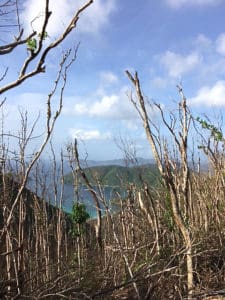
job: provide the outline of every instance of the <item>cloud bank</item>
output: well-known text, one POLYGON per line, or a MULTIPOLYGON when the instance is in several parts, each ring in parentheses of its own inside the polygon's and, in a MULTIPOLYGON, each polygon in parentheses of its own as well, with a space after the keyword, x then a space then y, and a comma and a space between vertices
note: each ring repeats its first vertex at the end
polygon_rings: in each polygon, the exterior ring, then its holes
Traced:
POLYGON ((220 80, 222 81, 218 81, 212 86, 204 86, 197 92, 196 96, 190 99, 189 101, 190 105, 202 105, 210 107, 225 107, 225 80, 220 80))
POLYGON ((89 130, 74 128, 70 128, 69 131, 69 135, 70 135, 72 139, 80 139, 84 141, 93 140, 101 140, 110 139, 111 137, 111 133, 109 132, 100 132, 100 131, 95 129, 89 130))
POLYGON ((216 49, 218 53, 225 56, 225 33, 223 33, 219 35, 216 41, 216 49))
POLYGON ((95 95, 90 95, 82 98, 77 101, 70 98, 70 100, 64 107, 63 113, 67 115, 82 116, 91 118, 95 118, 115 120, 132 120, 137 118, 136 112, 132 106, 126 94, 128 88, 124 87, 117 93, 108 94, 103 90, 101 96, 95 95), (71 101, 75 102, 75 104, 71 106, 71 101))
POLYGON ((201 61, 201 57, 197 52, 193 52, 185 56, 180 54, 169 51, 167 51, 161 56, 160 60, 161 64, 166 68, 170 77, 177 78, 188 72, 192 71, 200 62, 201 61))
MULTIPOLYGON (((116 0, 95 0, 91 6, 84 11, 82 16, 79 21, 79 32, 92 33, 96 34, 108 23, 111 13, 115 10, 116 6, 116 0)), ((58 0, 57 1, 50 0, 50 9, 52 12, 47 29, 48 34, 51 38, 58 36, 67 25, 70 20, 76 11, 86 3, 89 1, 81 0, 76 1, 72 0, 58 0)), ((45 0, 25 0, 23 6, 23 11, 21 15, 21 19, 25 32, 31 32, 33 29, 40 33, 42 27, 44 14, 45 4, 45 0), (33 22, 31 27, 31 21, 33 22)))
POLYGON ((221 3, 223 1, 219 0, 166 0, 167 5, 174 9, 178 9, 183 7, 184 6, 201 6, 201 7, 205 6, 216 5, 221 3))

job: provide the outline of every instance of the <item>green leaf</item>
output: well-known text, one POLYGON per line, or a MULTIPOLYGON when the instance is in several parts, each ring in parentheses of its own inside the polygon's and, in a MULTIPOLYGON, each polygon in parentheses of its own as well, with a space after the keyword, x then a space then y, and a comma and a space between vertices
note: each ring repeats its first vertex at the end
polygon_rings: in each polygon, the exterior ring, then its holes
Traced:
MULTIPOLYGON (((43 36, 43 40, 44 40, 48 37, 48 33, 45 31, 43 36)), ((41 33, 38 34, 39 40, 41 37, 41 33)))
POLYGON ((31 38, 33 39, 29 39, 27 42, 26 41, 27 47, 29 50, 33 50, 33 51, 37 49, 37 42, 36 38, 31 38))

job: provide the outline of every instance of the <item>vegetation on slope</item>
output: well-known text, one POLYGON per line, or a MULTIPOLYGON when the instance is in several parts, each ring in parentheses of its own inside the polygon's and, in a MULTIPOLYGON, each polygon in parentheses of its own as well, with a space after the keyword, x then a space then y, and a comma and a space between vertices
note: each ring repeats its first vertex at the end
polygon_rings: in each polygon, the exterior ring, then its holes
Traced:
MULTIPOLYGON (((134 184, 140 187, 144 183, 142 182, 147 182, 151 186, 155 186, 159 183, 160 177, 159 172, 155 164, 150 164, 152 165, 147 165, 131 167, 118 166, 114 165, 85 168, 84 171, 87 177, 91 184, 95 185, 95 184, 99 183, 104 186, 116 187, 120 187, 124 186, 124 187, 130 184, 134 184)), ((65 176, 65 183, 73 184, 73 177, 72 173, 65 176)), ((83 183, 82 178, 80 178, 82 184, 83 183)))

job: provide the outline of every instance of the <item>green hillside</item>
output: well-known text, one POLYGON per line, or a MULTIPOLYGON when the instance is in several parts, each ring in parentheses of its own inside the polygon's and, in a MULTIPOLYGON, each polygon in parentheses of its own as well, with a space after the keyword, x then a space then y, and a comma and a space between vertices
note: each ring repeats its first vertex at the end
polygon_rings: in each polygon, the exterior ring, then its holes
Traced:
MULTIPOLYGON (((101 166, 86 168, 84 170, 89 180, 93 184, 99 182, 103 185, 116 186, 121 186, 129 184, 135 184, 139 186, 143 183, 143 181, 151 185, 156 185, 159 179, 159 173, 157 169, 156 165, 153 164, 149 165, 131 167, 128 167, 112 165, 106 166, 101 166)), ((73 178, 72 173, 65 176, 65 181, 68 185, 73 183, 73 178)), ((82 184, 82 179, 81 182, 82 184)))

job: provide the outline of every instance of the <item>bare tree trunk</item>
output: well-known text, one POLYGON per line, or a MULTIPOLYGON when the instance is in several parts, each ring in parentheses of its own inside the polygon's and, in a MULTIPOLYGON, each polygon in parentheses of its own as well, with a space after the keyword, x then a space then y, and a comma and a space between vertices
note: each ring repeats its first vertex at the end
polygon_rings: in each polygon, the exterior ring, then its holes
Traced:
POLYGON ((174 142, 174 146, 177 150, 180 156, 180 161, 177 162, 169 157, 169 151, 165 141, 160 140, 159 130, 157 128, 150 119, 147 112, 146 106, 137 72, 132 76, 130 72, 126 71, 128 77, 134 86, 136 92, 137 102, 131 97, 131 101, 136 109, 141 119, 142 119, 147 138, 151 147, 152 151, 154 157, 161 175, 170 194, 170 199, 174 220, 176 225, 182 234, 186 250, 187 282, 188 297, 191 297, 193 290, 193 272, 192 249, 192 245, 190 229, 188 227, 185 222, 189 222, 188 218, 189 208, 189 169, 187 159, 187 141, 191 118, 187 107, 186 100, 181 87, 179 86, 179 92, 181 96, 181 101, 179 104, 179 123, 181 130, 177 134, 175 130, 175 125, 177 118, 172 114, 170 114, 171 123, 168 123, 164 115, 164 113, 160 105, 155 103, 154 105, 158 108, 161 115, 162 122, 171 135, 174 142), (184 202, 184 209, 182 209, 181 200, 184 202), (180 162, 180 166, 176 165, 180 162))
POLYGON ((77 169, 82 177, 85 183, 86 184, 91 195, 95 204, 97 216, 97 220, 95 228, 96 232, 96 237, 100 248, 102 251, 102 214, 100 204, 100 202, 96 193, 93 187, 89 181, 84 171, 81 167, 80 164, 78 151, 77 146, 77 140, 75 140, 74 147, 74 156, 76 160, 77 165, 77 169))
POLYGON ((149 210, 149 209, 145 204, 142 198, 141 193, 142 192, 138 192, 138 199, 141 210, 146 214, 150 227, 154 229, 155 233, 155 238, 157 254, 160 254, 159 236, 159 224, 157 214, 153 200, 152 201, 151 196, 149 193, 146 186, 145 191, 145 193, 148 199, 150 198, 151 200, 153 215, 153 221, 149 210))

